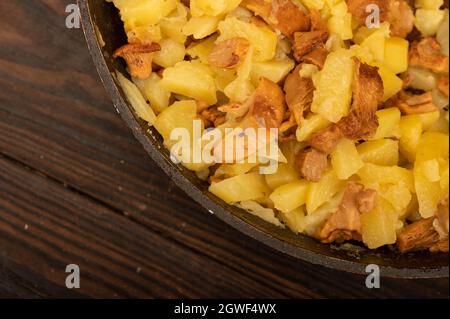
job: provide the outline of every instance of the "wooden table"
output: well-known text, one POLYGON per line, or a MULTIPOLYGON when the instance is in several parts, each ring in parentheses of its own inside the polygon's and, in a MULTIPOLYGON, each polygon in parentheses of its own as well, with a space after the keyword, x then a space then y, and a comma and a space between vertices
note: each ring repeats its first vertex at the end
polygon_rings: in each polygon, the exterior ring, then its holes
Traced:
POLYGON ((66 5, 75 0, 1 0, 0 8, 0 297, 183 297, 187 298, 226 297, 278 298, 377 297, 433 297, 448 298, 449 280, 397 280, 383 279, 379 290, 367 290, 364 277, 330 270, 287 257, 246 237, 209 214, 177 188, 146 154, 116 113, 100 81, 87 50, 81 29, 65 28, 66 5), (68 290, 65 285, 67 264, 78 264, 81 271, 81 289, 68 290))

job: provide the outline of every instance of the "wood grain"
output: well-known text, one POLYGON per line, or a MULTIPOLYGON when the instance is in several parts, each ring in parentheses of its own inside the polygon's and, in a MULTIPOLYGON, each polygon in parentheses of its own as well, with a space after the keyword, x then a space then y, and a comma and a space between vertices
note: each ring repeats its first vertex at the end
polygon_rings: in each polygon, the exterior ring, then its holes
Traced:
POLYGON ((383 280, 381 290, 366 290, 363 277, 329 270, 289 258, 247 238, 206 212, 177 188, 148 157, 115 112, 98 78, 85 45, 81 30, 69 30, 64 27, 65 6, 72 1, 42 0, 0 1, 0 140, 0 296, 21 297, 228 297, 318 298, 335 297, 448 297, 448 280, 383 280), (64 288, 65 265, 78 262, 82 271, 82 289, 74 291, 64 288))

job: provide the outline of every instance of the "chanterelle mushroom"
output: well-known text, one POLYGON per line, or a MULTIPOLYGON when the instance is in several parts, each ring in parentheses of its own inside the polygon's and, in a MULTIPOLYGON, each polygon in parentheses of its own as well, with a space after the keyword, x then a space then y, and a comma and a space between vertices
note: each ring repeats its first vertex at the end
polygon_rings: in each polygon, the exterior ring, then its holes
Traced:
POLYGON ((302 150, 296 155, 295 166, 302 177, 309 181, 316 182, 320 181, 324 172, 328 169, 328 157, 326 154, 316 150, 312 148, 302 150))
POLYGON ((289 74, 286 78, 284 86, 284 90, 286 94, 286 102, 290 111, 294 118, 297 124, 300 124, 305 112, 309 110, 313 99, 314 87, 312 80, 309 78, 304 78, 300 76, 301 64, 295 68, 293 72, 289 74))
POLYGON ((330 153, 335 147, 341 138, 345 137, 353 140, 366 139, 375 134, 378 127, 378 121, 376 115, 378 104, 383 96, 384 89, 382 80, 376 68, 363 63, 355 59, 356 64, 353 85, 353 103, 349 115, 340 120, 339 122, 313 135, 310 141, 310 145, 319 150, 325 153, 330 153))
POLYGON ((412 66, 416 66, 426 68, 431 70, 437 73, 448 73, 449 69, 449 57, 443 54, 442 54, 440 45, 435 38, 429 37, 412 44, 409 57, 409 64, 412 66))
POLYGON ((244 59, 247 54, 250 47, 250 43, 247 39, 241 38, 233 38, 217 43, 209 56, 209 62, 210 64, 219 68, 233 68, 237 66, 244 59))
POLYGON ((272 27, 287 36, 292 36, 293 33, 299 31, 306 31, 310 29, 311 25, 310 18, 291 0, 243 0, 241 4, 242 5, 264 19, 272 27))
POLYGON ((435 217, 426 219, 422 219, 404 227, 402 231, 398 235, 397 246, 401 253, 413 252, 411 251, 429 250, 432 252, 449 252, 448 241, 448 231, 449 209, 449 203, 448 198, 440 203, 435 217))
POLYGON ((328 38, 328 31, 318 30, 316 31, 302 32, 298 32, 294 33, 294 41, 293 46, 294 56, 298 63, 300 62, 304 56, 318 48, 323 47, 328 38))
POLYGON ((129 70, 131 76, 141 79, 146 79, 151 75, 152 71, 152 64, 154 52, 160 51, 161 49, 160 45, 156 43, 147 44, 135 43, 132 43, 124 45, 115 51, 113 56, 116 58, 121 57, 125 60, 128 66, 129 70))
POLYGON ((271 128, 279 128, 283 121, 286 109, 285 102, 285 97, 283 92, 277 84, 265 78, 261 78, 259 84, 252 97, 253 103, 247 116, 247 120, 253 121, 256 125, 252 126, 271 128))
POLYGON ((325 63, 327 57, 329 53, 325 47, 319 47, 308 53, 302 57, 302 61, 305 63, 316 65, 319 69, 322 69, 325 63))
POLYGON ((397 101, 397 107, 401 110, 402 114, 406 115, 419 114, 427 113, 437 111, 438 107, 434 105, 433 100, 432 92, 428 92, 420 95, 410 95, 404 92, 398 95, 401 97, 397 101))
POLYGON ((316 237, 324 243, 331 243, 337 241, 357 240, 362 241, 361 230, 361 213, 365 213, 370 211, 375 207, 377 195, 376 191, 369 189, 364 189, 363 185, 353 182, 349 182, 344 192, 341 204, 336 212, 328 219, 323 227, 317 232, 316 237))

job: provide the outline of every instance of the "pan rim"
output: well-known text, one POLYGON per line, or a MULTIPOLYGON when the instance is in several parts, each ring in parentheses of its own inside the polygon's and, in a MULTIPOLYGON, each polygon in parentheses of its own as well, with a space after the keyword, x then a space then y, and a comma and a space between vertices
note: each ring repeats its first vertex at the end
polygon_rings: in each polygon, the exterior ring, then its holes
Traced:
MULTIPOLYGON (((366 271, 367 263, 362 263, 330 256, 309 250, 303 247, 299 247, 275 237, 269 233, 260 229, 240 218, 214 201, 191 182, 187 177, 183 175, 175 164, 167 162, 158 148, 152 143, 148 134, 142 130, 116 84, 108 67, 96 34, 94 19, 89 6, 88 0, 77 0, 80 11, 83 30, 89 50, 102 82, 112 101, 117 111, 132 131, 135 138, 139 141, 150 156, 165 173, 191 198, 217 217, 242 233, 268 246, 277 251, 309 263, 333 269, 361 275, 367 275, 366 271)), ((380 265, 380 270, 383 277, 410 279, 449 278, 449 266, 433 268, 402 268, 380 265)))

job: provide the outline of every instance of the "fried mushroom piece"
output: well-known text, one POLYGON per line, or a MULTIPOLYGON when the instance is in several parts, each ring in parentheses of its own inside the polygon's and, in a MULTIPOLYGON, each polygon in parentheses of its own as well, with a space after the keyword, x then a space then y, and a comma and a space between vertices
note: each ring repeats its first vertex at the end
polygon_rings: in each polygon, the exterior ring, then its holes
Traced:
POLYGON ((199 114, 204 123, 206 128, 216 127, 222 124, 226 121, 225 114, 218 109, 217 106, 212 106, 202 110, 199 114))
POLYGON ((361 62, 357 59, 355 59, 356 64, 353 85, 353 100, 351 109, 349 115, 345 117, 338 122, 319 132, 313 135, 309 142, 311 146, 325 153, 331 153, 341 138, 346 138, 354 140, 366 139, 371 137, 375 134, 379 124, 376 115, 379 101, 382 99, 384 90, 382 81, 376 67, 370 66, 361 62))
POLYGON ((448 252, 448 227, 449 209, 448 198, 440 203, 435 217, 419 220, 411 224, 404 227, 402 231, 398 234, 397 245, 398 248, 401 253, 405 253, 424 250, 429 250, 432 252, 448 252), (437 224, 439 231, 435 229, 437 224))
POLYGON ((233 68, 235 67, 244 60, 247 54, 250 47, 250 42, 246 39, 237 37, 217 43, 212 51, 209 56, 209 63, 214 66, 220 68, 233 68))
POLYGON ((429 218, 427 219, 422 219, 404 227, 402 231, 398 234, 397 243, 398 248, 401 253, 405 253, 414 251, 425 250, 429 249, 434 245, 440 241, 440 237, 433 227, 434 218, 429 218))
POLYGON ((316 31, 302 32, 298 32, 294 33, 294 38, 293 47, 294 57, 297 62, 301 62, 303 57, 307 54, 313 51, 318 48, 323 47, 329 36, 327 31, 318 30, 316 31))
POLYGON ((449 67, 449 57, 441 53, 441 47, 438 41, 435 38, 429 37, 421 40, 413 42, 411 48, 409 55, 409 62, 411 66, 423 67, 437 73, 448 73, 449 67))
POLYGON ((310 19, 305 12, 304 12, 291 0, 275 0, 271 1, 263 0, 245 0, 240 4, 262 18, 273 28, 279 31, 286 36, 292 36, 294 32, 301 31, 306 31, 310 29, 311 25, 310 19))
POLYGON ((302 119, 304 118, 304 113, 309 110, 313 99, 314 87, 312 80, 309 78, 304 78, 300 76, 301 65, 299 65, 286 77, 284 85, 284 91, 286 94, 286 101, 287 105, 297 124, 300 124, 302 119))
POLYGON ((320 11, 315 9, 311 9, 309 13, 311 21, 311 31, 316 31, 318 30, 323 31, 327 31, 328 29, 326 20, 324 20, 320 11))
POLYGON ((319 69, 323 69, 325 62, 329 52, 327 50, 324 46, 317 48, 312 51, 304 56, 302 57, 302 61, 305 63, 316 65, 319 69))
POLYGON ((294 118, 295 117, 291 114, 288 119, 283 122, 280 126, 279 131, 279 142, 296 141, 296 131, 298 127, 298 125, 294 118))
POLYGON ((392 36, 405 37, 410 33, 411 33, 414 27, 415 16, 412 8, 407 1, 403 0, 395 1, 397 0, 389 0, 388 3, 389 4, 388 9, 386 21, 390 23, 392 36))
POLYGON ((304 179, 313 182, 319 182, 322 178, 323 173, 329 168, 327 154, 316 150, 311 148, 309 149, 303 149, 296 155, 295 164, 296 169, 304 179))
POLYGON ((277 84, 263 77, 260 80, 259 84, 252 97, 253 104, 250 108, 248 115, 252 117, 259 127, 274 128, 279 128, 283 121, 286 112, 285 97, 283 92, 277 84))
POLYGON ((329 218, 321 229, 317 232, 316 237, 323 243, 341 242, 351 240, 362 241, 361 228, 361 214, 373 210, 376 204, 377 194, 375 190, 369 189, 365 189, 363 185, 355 182, 349 182, 344 192, 342 200, 336 212, 329 218))
POLYGON ((161 49, 160 45, 156 43, 146 44, 135 43, 131 43, 123 46, 116 50, 113 54, 114 58, 121 57, 126 61, 131 76, 141 79, 146 79, 151 75, 152 71, 152 64, 154 52, 160 51, 161 49))
POLYGON ((378 109, 378 104, 384 94, 384 90, 383 83, 377 68, 368 65, 361 62, 357 59, 355 59, 355 72, 353 84, 353 103, 349 115, 341 120, 337 125, 345 137, 354 140, 370 138, 375 134, 378 127, 378 120, 376 116, 376 112, 378 109))
POLYGON ((415 18, 413 10, 406 0, 348 0, 347 3, 349 11, 357 20, 361 25, 365 25, 367 19, 372 12, 366 10, 369 5, 376 5, 380 10, 380 18, 381 22, 389 22, 391 27, 391 32, 392 36, 396 36, 404 38, 413 31, 415 18))
POLYGON ((256 128, 279 128, 285 119, 287 119, 286 112, 285 95, 279 85, 271 81, 266 78, 262 77, 257 88, 252 95, 243 103, 231 103, 220 106, 218 109, 223 114, 228 114, 235 118, 239 122, 239 126, 244 129, 249 127, 256 128))
POLYGON ((396 106, 400 109, 403 115, 408 115, 428 113, 433 112, 439 110, 437 106, 434 105, 433 100, 432 92, 428 92, 420 95, 410 95, 404 92, 399 95, 401 97, 397 99, 396 106))
POLYGON ((449 76, 447 75, 442 77, 438 80, 438 84, 437 86, 440 92, 446 96, 449 97, 449 76))
POLYGON ((339 142, 344 136, 340 128, 336 125, 332 125, 312 135, 308 143, 314 148, 324 153, 329 154, 334 150, 339 142))

